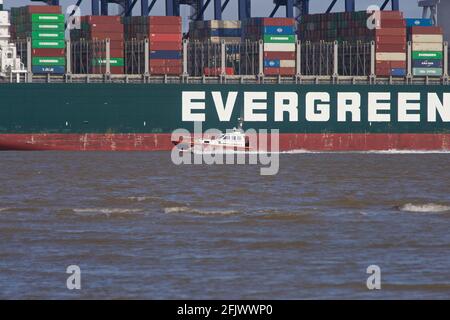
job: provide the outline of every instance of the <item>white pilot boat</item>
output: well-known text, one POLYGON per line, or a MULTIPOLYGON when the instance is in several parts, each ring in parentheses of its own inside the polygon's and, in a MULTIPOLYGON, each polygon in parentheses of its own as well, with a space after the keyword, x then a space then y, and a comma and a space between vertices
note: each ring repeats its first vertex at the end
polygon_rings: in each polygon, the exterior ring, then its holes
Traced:
POLYGON ((239 118, 239 127, 227 132, 217 137, 194 139, 190 137, 184 137, 178 141, 173 141, 173 144, 177 146, 181 151, 196 152, 215 152, 213 153, 222 152, 246 152, 250 151, 249 144, 249 139, 245 134, 242 128, 242 122, 239 118))

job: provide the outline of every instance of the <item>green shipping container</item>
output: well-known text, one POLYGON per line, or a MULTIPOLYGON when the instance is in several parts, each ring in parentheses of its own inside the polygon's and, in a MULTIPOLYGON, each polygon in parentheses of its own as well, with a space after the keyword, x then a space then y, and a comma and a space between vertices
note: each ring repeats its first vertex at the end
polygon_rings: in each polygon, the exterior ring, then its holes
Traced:
POLYGON ((32 26, 32 31, 44 31, 59 32, 63 32, 65 31, 65 27, 64 23, 33 23, 32 26))
MULTIPOLYGON (((124 58, 110 58, 110 66, 115 67, 120 67, 124 66, 124 58)), ((106 66, 106 59, 96 58, 92 60, 92 64, 95 66, 102 66, 100 65, 106 66)))
POLYGON ((33 57, 32 60, 32 65, 37 66, 64 66, 66 65, 66 61, 64 57, 33 57))
POLYGON ((63 14, 32 14, 32 22, 45 23, 63 23, 65 22, 65 18, 63 14))
POLYGON ((413 51, 412 56, 413 59, 442 59, 443 57, 443 52, 441 51, 428 51, 430 52, 424 51, 413 51))
POLYGON ((264 38, 264 42, 267 43, 295 43, 295 35, 265 35, 264 38))
POLYGON ((67 46, 66 45, 65 41, 61 40, 33 40, 32 43, 32 48, 37 48, 35 49, 44 48, 48 48, 63 49, 67 46))
POLYGON ((37 40, 48 40, 46 39, 55 40, 65 40, 65 34, 64 32, 60 32, 42 31, 36 31, 32 32, 32 39, 37 40))
POLYGON ((413 68, 413 75, 416 76, 442 76, 443 74, 443 69, 441 68, 413 68))

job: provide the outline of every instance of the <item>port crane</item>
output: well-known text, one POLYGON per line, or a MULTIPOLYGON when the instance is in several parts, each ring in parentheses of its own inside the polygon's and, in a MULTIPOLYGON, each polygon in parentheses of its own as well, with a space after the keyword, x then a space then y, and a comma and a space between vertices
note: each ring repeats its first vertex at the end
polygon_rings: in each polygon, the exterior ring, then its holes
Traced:
POLYGON ((440 0, 419 0, 418 2, 418 6, 423 8, 423 13, 422 17, 424 18, 428 18, 432 19, 434 25, 437 25, 437 9, 438 5, 440 2, 440 0), (429 10, 429 15, 428 13, 429 10))
MULTIPOLYGON (((237 2, 239 20, 243 20, 251 17, 251 9, 252 1, 250 0, 90 0, 91 4, 92 15, 109 15, 108 6, 110 3, 117 4, 121 9, 121 15, 130 16, 139 1, 141 10, 141 16, 148 16, 151 12, 157 2, 165 2, 165 12, 167 16, 180 15, 180 7, 183 5, 191 6, 193 12, 192 17, 193 20, 203 20, 205 11, 209 6, 213 6, 214 15, 214 19, 218 20, 222 20, 222 14, 231 1, 237 2)), ((285 10, 285 16, 291 18, 295 17, 298 18, 305 14, 309 14, 310 2, 319 0, 273 0, 274 7, 268 16, 273 17, 282 6, 285 10)), ((355 11, 355 4, 357 0, 327 0, 331 1, 326 12, 331 12, 335 6, 339 1, 345 1, 345 11, 350 12, 355 11)), ((392 10, 399 10, 399 4, 400 0, 382 0, 381 10, 385 10, 390 2, 392 10)), ((59 5, 60 0, 30 0, 36 2, 44 2, 50 5, 59 5)), ((77 0, 75 6, 80 6, 84 0, 77 0)), ((434 2, 439 0, 425 0, 420 2, 434 2)))

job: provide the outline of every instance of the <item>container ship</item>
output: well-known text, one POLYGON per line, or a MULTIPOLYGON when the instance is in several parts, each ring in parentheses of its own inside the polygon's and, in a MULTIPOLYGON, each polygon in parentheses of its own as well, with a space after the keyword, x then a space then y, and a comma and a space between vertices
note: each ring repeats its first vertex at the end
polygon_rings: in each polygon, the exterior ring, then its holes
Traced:
MULTIPOLYGON (((450 101, 447 34, 448 29, 438 24, 436 17, 407 18, 397 7, 399 1, 393 1, 392 11, 354 11, 308 14, 305 8, 301 18, 256 18, 242 14, 239 20, 223 20, 217 15, 214 20, 204 21, 202 8, 193 15, 188 30, 183 30, 182 18, 174 10, 165 16, 151 16, 143 8, 142 16, 132 16, 132 7, 126 0, 122 16, 108 16, 104 5, 100 16, 98 5, 92 0, 92 15, 80 16, 76 10, 66 15, 56 1, 47 1, 53 5, 30 5, 6 10, 0 0, 0 150, 133 151, 170 151, 174 145, 173 131, 179 128, 193 133, 196 123, 202 123, 202 131, 214 128, 224 131, 234 128, 239 118, 244 120, 244 129, 252 129, 262 132, 279 130, 279 151, 309 150, 314 151, 384 151, 389 150, 450 151, 450 101)), ((418 1, 426 9, 450 10, 448 1, 418 1)))

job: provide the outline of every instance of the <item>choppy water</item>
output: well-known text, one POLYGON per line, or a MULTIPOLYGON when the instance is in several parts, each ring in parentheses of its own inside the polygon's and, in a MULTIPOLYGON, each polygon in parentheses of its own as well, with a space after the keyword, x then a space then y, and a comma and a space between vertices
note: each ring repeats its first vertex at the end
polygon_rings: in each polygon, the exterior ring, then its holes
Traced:
POLYGON ((0 156, 0 298, 147 298, 214 299, 407 298, 450 298, 450 154, 302 154, 282 155, 280 173, 273 177, 261 177, 257 166, 173 166, 168 153, 114 153, 2 152, 0 156), (66 290, 66 266, 78 264, 82 271, 82 291, 66 290), (373 264, 380 266, 382 273, 382 291, 369 291, 366 287, 366 268, 373 264))

